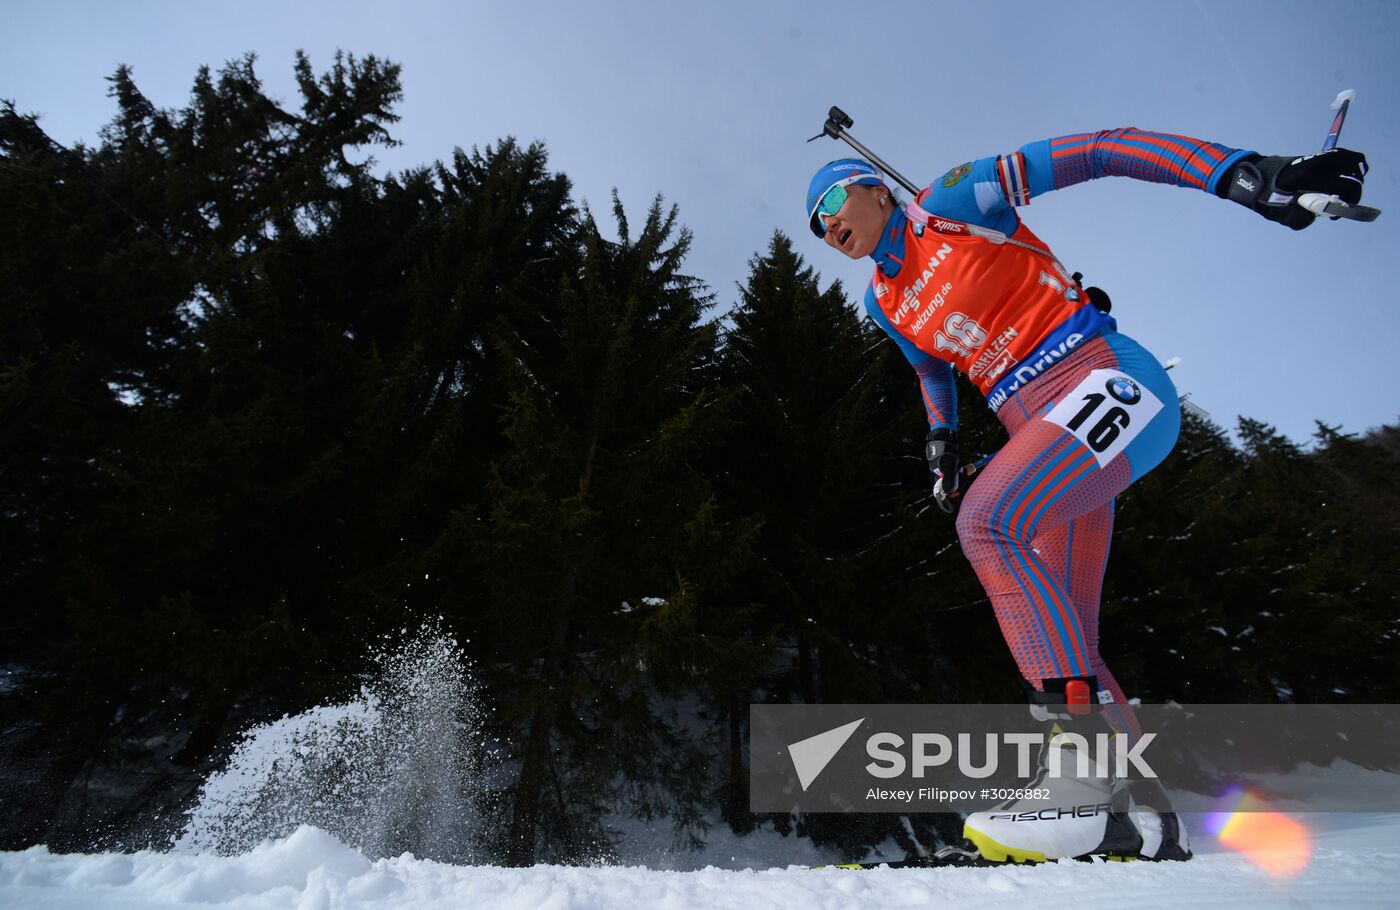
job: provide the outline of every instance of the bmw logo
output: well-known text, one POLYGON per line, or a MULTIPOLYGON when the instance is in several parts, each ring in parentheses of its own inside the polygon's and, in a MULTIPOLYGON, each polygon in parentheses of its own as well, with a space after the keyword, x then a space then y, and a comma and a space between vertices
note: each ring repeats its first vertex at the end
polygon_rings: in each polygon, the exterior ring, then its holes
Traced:
POLYGON ((1142 398, 1142 391, 1136 382, 1125 376, 1118 376, 1107 382, 1106 388, 1110 395, 1124 404, 1130 405, 1135 404, 1142 398))

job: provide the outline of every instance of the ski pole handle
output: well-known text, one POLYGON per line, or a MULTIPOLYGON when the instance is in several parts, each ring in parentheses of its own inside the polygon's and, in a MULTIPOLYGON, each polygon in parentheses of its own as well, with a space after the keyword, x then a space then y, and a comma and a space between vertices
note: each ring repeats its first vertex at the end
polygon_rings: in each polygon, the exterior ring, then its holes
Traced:
MULTIPOLYGON (((1367 222, 1375 221, 1381 213, 1377 208, 1356 204, 1348 204, 1336 195, 1317 193, 1303 193, 1296 197, 1294 202, 1317 215, 1367 222)), ((1322 147, 1323 153, 1336 148, 1343 125, 1351 103, 1355 100, 1356 94, 1354 90, 1348 89, 1338 93, 1330 107, 1336 112, 1322 147)))
POLYGON ((1338 196, 1319 193, 1304 193, 1296 198, 1296 203, 1318 215, 1325 215, 1328 204, 1341 201, 1338 196))
POLYGON ((1319 193, 1303 193, 1296 198, 1296 203, 1315 214, 1367 222, 1376 220, 1381 212, 1378 208, 1356 204, 1349 204, 1341 200, 1338 196, 1319 193))

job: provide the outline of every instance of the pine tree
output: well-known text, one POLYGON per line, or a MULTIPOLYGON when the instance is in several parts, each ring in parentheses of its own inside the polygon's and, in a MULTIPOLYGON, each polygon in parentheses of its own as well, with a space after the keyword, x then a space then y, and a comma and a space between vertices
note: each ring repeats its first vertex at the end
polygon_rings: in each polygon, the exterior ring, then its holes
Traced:
MULTIPOLYGON (((725 379, 738 395, 729 472, 736 499, 753 503, 765 514, 763 576, 753 580, 754 589, 797 650, 794 695, 804 701, 906 698, 923 691, 933 698, 952 694, 948 662, 964 649, 952 643, 964 628, 996 630, 982 610, 986 602, 956 543, 953 525, 931 502, 922 445, 927 426, 914 374, 884 334, 850 307, 839 284, 824 289, 784 236, 776 233, 766 255, 754 259, 724 346, 725 379)), ((999 445, 1000 429, 965 386, 962 435, 970 454, 999 445)))
MULTIPOLYGON (((56 756, 55 794, 112 757, 112 746, 137 719, 182 712, 193 733, 177 757, 182 763, 204 761, 223 729, 223 717, 242 693, 315 684, 314 641, 344 628, 323 622, 337 601, 313 559, 336 481, 347 390, 357 388, 358 365, 344 335, 349 316, 315 291, 331 264, 316 255, 340 204, 377 196, 368 163, 350 164, 345 150, 389 139, 384 127, 399 96, 397 68, 374 59, 338 58, 331 72, 316 81, 303 57, 297 66, 306 105, 300 115, 282 110, 262 93, 251 57, 227 65, 216 80, 201 70, 187 109, 159 111, 142 95, 125 67, 111 78, 119 112, 96 149, 63 150, 9 104, 0 117, 0 182, 13 204, 4 208, 6 294, 0 312, 0 402, 9 432, 0 436, 5 571, 1 578, 7 651, 63 673, 34 712, 53 711, 63 722, 40 726, 38 751, 56 756), (190 692, 190 704, 174 704, 171 692, 190 692)), ((40 831, 51 805, 26 814, 40 831)), ((69 819, 79 832, 92 820, 69 819)))
POLYGON ((1122 496, 1105 601, 1104 641, 1121 641, 1114 669, 1129 691, 1151 701, 1243 702, 1375 700, 1394 683, 1393 586, 1383 580, 1393 576, 1394 522, 1388 522, 1387 480, 1395 456, 1320 425, 1317 451, 1309 452, 1262 422, 1241 418, 1237 449, 1220 428, 1188 417, 1174 455, 1122 496))
POLYGON ((503 652, 518 661, 517 690, 505 694, 507 719, 518 725, 520 776, 512 790, 508 856, 523 864, 545 855, 567 858, 607 849, 597 818, 609 800, 626 796, 645 813, 669 805, 684 816, 704 788, 684 738, 666 722, 639 667, 647 643, 688 624, 699 579, 688 573, 683 548, 711 502, 704 486, 686 466, 703 439, 713 395, 695 381, 716 344, 714 327, 700 321, 707 302, 697 281, 681 271, 690 236, 656 200, 634 239, 620 202, 613 198, 619 241, 607 241, 590 213, 583 217, 576 260, 563 277, 559 293, 516 308, 497 323, 491 338, 508 398, 502 415, 505 446, 490 467, 477 550, 503 652))

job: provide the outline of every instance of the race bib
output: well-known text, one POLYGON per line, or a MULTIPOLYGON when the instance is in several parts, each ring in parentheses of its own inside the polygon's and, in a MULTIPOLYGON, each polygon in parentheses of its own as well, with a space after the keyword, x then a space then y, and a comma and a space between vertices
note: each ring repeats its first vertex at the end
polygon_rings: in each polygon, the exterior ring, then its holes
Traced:
POLYGON ((1163 403, 1150 390, 1120 371, 1102 369, 1093 371, 1046 415, 1046 420, 1062 427, 1073 435, 1093 453, 1101 468, 1121 453, 1163 407, 1163 403))

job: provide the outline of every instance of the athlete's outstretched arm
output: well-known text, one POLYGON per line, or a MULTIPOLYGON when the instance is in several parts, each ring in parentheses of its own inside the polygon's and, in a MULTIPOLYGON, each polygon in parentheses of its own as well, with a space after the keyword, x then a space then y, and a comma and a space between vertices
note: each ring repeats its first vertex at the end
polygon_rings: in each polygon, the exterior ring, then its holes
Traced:
POLYGON ((1028 205, 1033 197, 1095 178, 1119 176, 1198 189, 1213 193, 1237 163, 1253 153, 1193 138, 1129 128, 1068 135, 1027 144, 1009 155, 988 157, 954 168, 919 194, 918 203, 932 213, 1010 232, 1017 223, 1013 207, 1028 205))
POLYGON ((1064 136, 1027 145, 1003 160, 1008 165, 1001 169, 1009 175, 1017 166, 1024 166, 1035 185, 1023 187, 1008 183, 1008 198, 1015 204, 1025 204, 1036 194, 1107 176, 1123 176, 1146 181, 1195 188, 1214 194, 1218 183, 1236 163, 1251 152, 1184 136, 1127 128, 1064 136))

